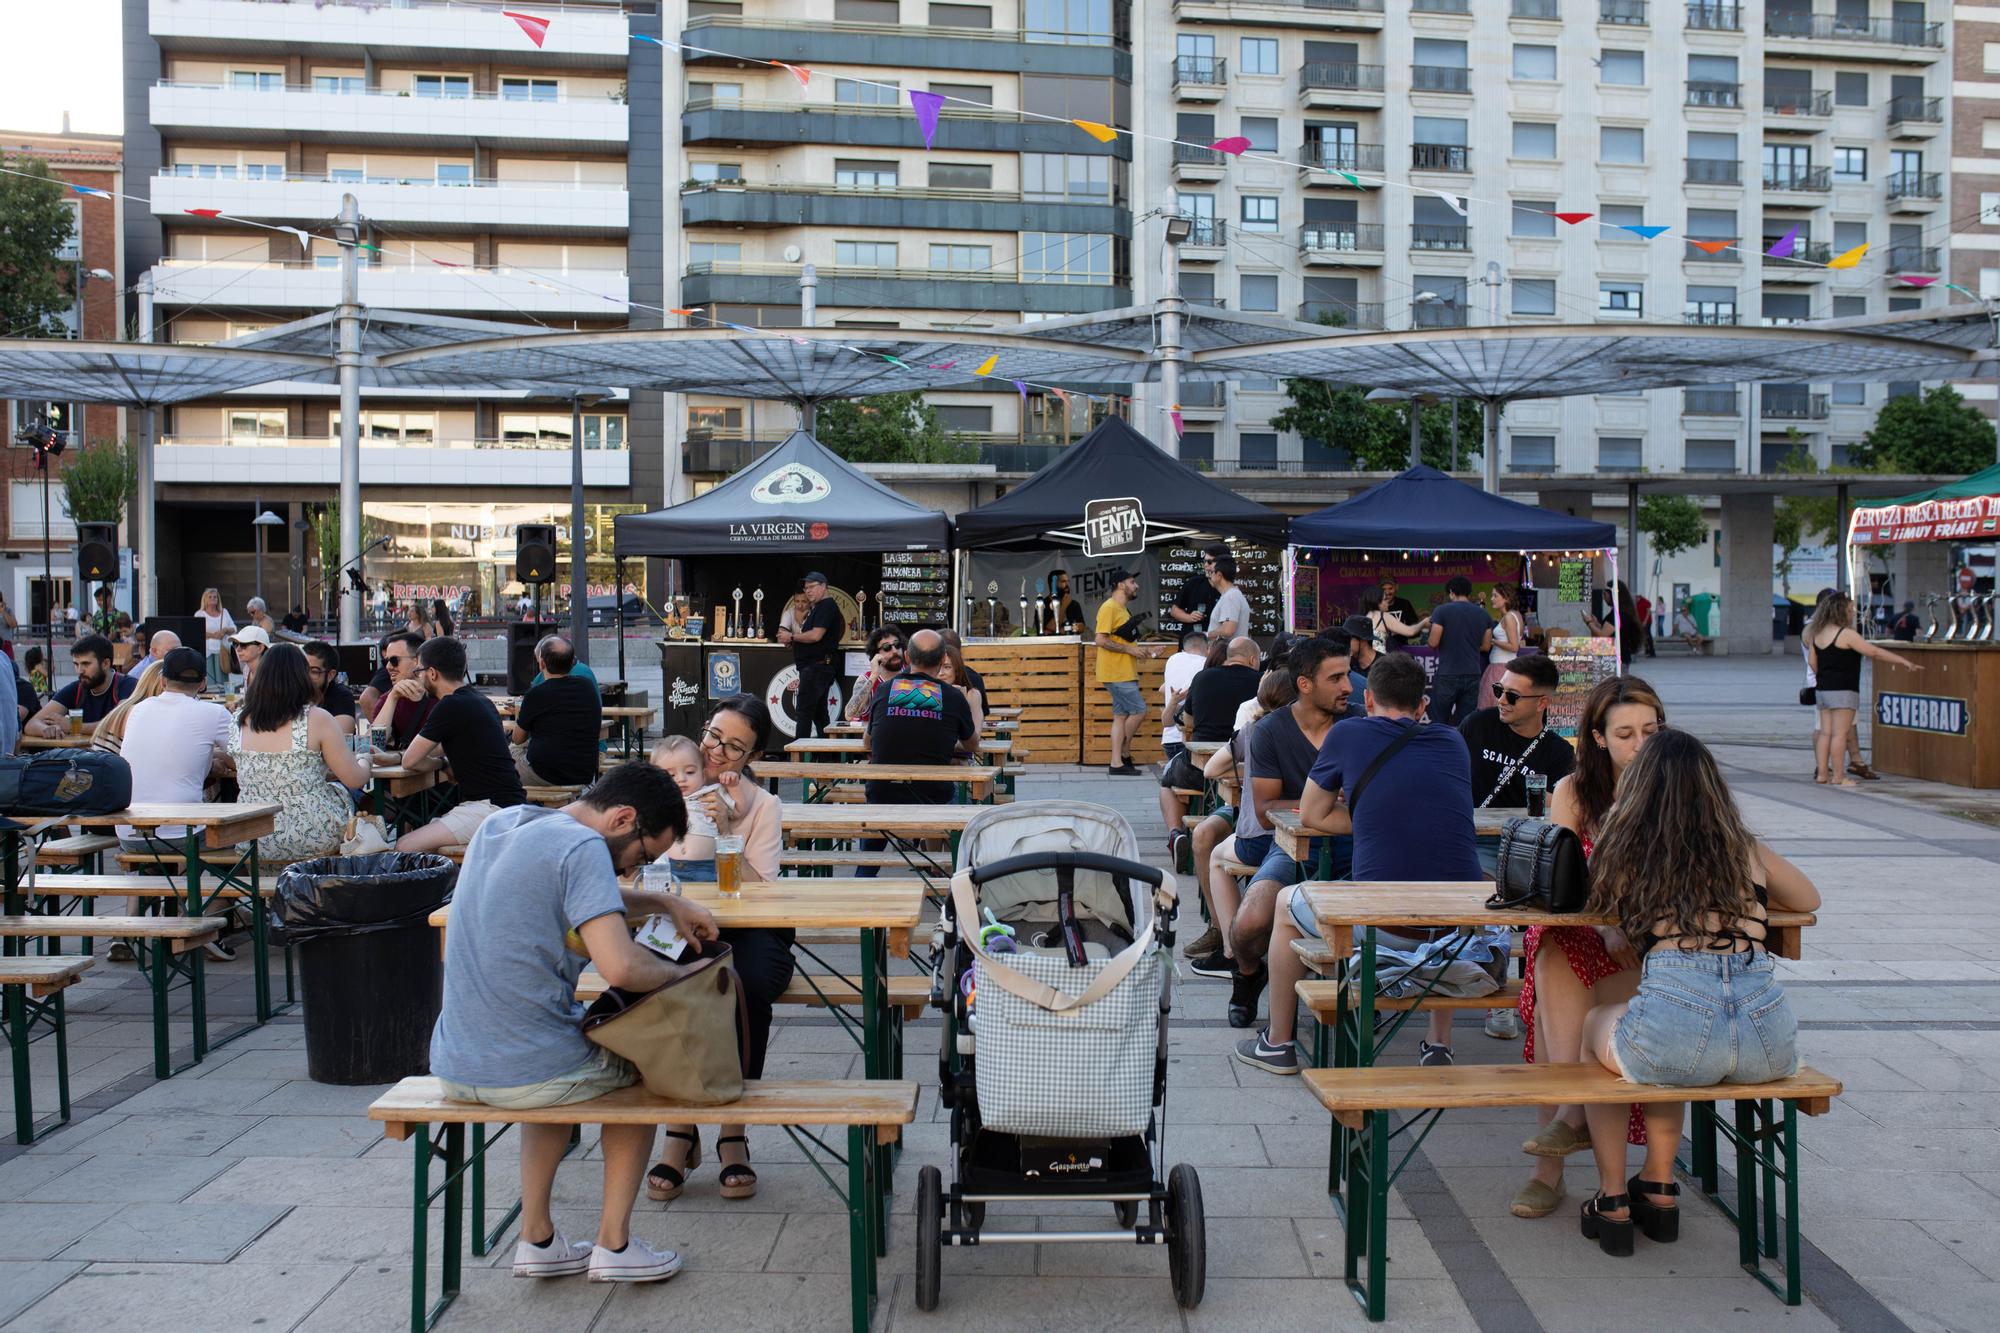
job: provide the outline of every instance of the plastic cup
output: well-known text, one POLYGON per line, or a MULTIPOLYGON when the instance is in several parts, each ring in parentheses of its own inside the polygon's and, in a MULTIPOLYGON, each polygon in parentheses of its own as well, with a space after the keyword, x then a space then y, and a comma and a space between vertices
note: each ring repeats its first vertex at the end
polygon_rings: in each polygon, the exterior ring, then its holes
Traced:
POLYGON ((1526 795, 1526 807, 1529 817, 1542 818, 1546 815, 1547 775, 1530 770, 1524 776, 1526 795))
POLYGON ((667 895, 678 895, 680 891, 679 883, 670 864, 656 862, 643 865, 640 872, 641 887, 645 892, 667 895))
POLYGON ((743 839, 739 836, 720 836, 716 840, 716 858, 718 893, 720 897, 733 899, 740 896, 742 867, 743 839))

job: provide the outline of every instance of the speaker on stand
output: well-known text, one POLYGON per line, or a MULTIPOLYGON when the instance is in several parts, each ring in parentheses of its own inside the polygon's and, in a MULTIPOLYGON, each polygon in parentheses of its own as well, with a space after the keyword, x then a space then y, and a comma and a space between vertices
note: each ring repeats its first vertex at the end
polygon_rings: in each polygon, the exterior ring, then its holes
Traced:
POLYGON ((119 574, 117 547, 117 524, 111 523, 87 522, 76 525, 78 534, 76 560, 77 575, 80 583, 104 584, 116 582, 119 574))
POLYGON ((542 587, 556 580, 556 526, 552 524, 521 524, 516 527, 517 545, 515 561, 515 580, 533 588, 534 620, 540 623, 542 587))

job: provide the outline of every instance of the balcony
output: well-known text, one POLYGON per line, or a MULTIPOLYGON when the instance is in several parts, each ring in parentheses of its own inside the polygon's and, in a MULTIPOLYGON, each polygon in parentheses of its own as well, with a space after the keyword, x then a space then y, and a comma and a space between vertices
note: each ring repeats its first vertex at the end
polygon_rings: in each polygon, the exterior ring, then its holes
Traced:
POLYGON ((1190 225, 1190 234, 1180 247, 1180 259, 1191 262, 1219 262, 1224 256, 1228 242, 1228 224, 1226 220, 1213 217, 1190 217, 1183 215, 1190 225))
POLYGON ((1510 18, 1561 22, 1561 7, 1560 0, 1510 0, 1510 18))
POLYGON ((1890 245, 1885 252, 1887 265, 1892 272, 1903 273, 1934 274, 1941 272, 1941 253, 1938 247, 1924 246, 1890 245))
MULTIPOLYGON (((1766 87, 1764 94, 1763 105, 1767 116, 1800 120, 1825 120, 1830 118, 1833 110, 1831 90, 1794 90, 1766 87)), ((1771 125, 1771 129, 1783 129, 1782 125, 1771 125)))
POLYGON ((1460 174, 1470 173, 1469 148, 1463 146, 1425 143, 1412 143, 1411 148, 1411 170, 1460 174))
MULTIPOLYGON (((838 144, 845 148, 924 150, 923 136, 907 105, 862 106, 846 104, 695 98, 682 107, 682 132, 685 142, 735 150, 748 146, 791 146, 801 143, 838 144)), ((1085 153, 1131 159, 1131 139, 1123 134, 1106 144, 1079 133, 1072 124, 1025 119, 1015 110, 948 105, 941 109, 933 145, 938 150, 1010 153, 1085 153)))
MULTIPOLYGON (((1334 141, 1310 141, 1303 145, 1300 160, 1321 172, 1380 173, 1385 169, 1384 147, 1379 144, 1363 144, 1334 141)), ((1335 175, 1308 174, 1304 185, 1350 188, 1348 182, 1335 175)))
POLYGON ((1741 264, 1746 242, 1732 237, 1689 237, 1685 248, 1684 263, 1727 264, 1734 265, 1741 264), (1696 240, 1712 244, 1719 241, 1730 242, 1730 247, 1711 252, 1696 245, 1696 240))
POLYGON ((1764 385, 1760 391, 1760 415, 1763 420, 1786 421, 1825 421, 1829 414, 1829 394, 1809 392, 1789 386, 1764 385))
POLYGON ((1765 191, 1789 193, 1827 193, 1831 186, 1831 170, 1829 166, 1786 167, 1767 164, 1763 167, 1762 182, 1765 191))
POLYGON ((1174 180, 1184 182, 1213 182, 1222 180, 1229 157, 1219 150, 1182 142, 1173 142, 1172 147, 1172 172, 1174 180))
POLYGON ((1411 0, 1411 12, 1416 13, 1460 15, 1469 15, 1471 11, 1471 0, 1411 0))
POLYGON ((1446 251, 1461 252, 1469 250, 1469 226, 1462 224, 1414 224, 1411 229, 1410 249, 1421 251, 1446 251))
POLYGON ((1738 325, 1742 319, 1738 311, 1732 308, 1685 311, 1683 321, 1685 325, 1704 327, 1732 327, 1738 325))
MULTIPOLYGON (((1763 260, 1766 281, 1781 282, 1813 281, 1824 278, 1828 272, 1824 265, 1833 257, 1830 242, 1801 239, 1796 241, 1791 255, 1783 257, 1764 255, 1763 260)), ((1779 238, 1766 236, 1760 244, 1760 250, 1767 250, 1779 238)))
POLYGON ((1740 411, 1738 389, 1731 388, 1689 388, 1683 390, 1683 401, 1682 414, 1686 416, 1737 417, 1740 411))
POLYGON ((1684 183, 1694 185, 1721 186, 1741 186, 1741 161, 1728 159, 1686 158, 1684 162, 1684 183))
POLYGON ((1919 171, 1905 171, 1891 174, 1887 182, 1887 196, 1893 212, 1928 212, 1939 204, 1942 198, 1942 173, 1919 171))
POLYGON ((780 61, 810 67, 845 65, 1107 78, 1131 82, 1133 61, 1126 41, 1108 32, 1069 32, 811 20, 749 16, 694 16, 683 25, 684 63, 740 68, 743 61, 780 61))
MULTIPOLYGON (((1114 279, 1110 272, 1072 275, 1004 271, 822 265, 817 268, 819 306, 921 310, 979 310, 1047 314, 1087 313, 1131 304, 1130 279, 1114 279)), ((797 306, 799 269, 796 265, 728 262, 690 263, 682 277, 681 299, 685 305, 727 304, 797 306)))
POLYGON ((1015 191, 852 186, 821 182, 750 183, 731 181, 684 187, 681 194, 682 225, 751 228, 830 226, 915 230, 1020 232, 1026 231, 1122 233, 1130 230, 1130 211, 1103 199, 1026 196, 1015 191))
POLYGON ((1642 27, 1649 26, 1647 0, 1599 0, 1599 23, 1604 25, 1642 27))
POLYGON ((1422 303, 1413 303, 1411 307, 1411 321, 1413 329, 1463 328, 1467 326, 1469 306, 1460 301, 1435 301, 1422 303))
POLYGON ((1227 60, 1222 58, 1187 55, 1175 57, 1172 63, 1174 93, 1178 101, 1212 103, 1221 101, 1227 89, 1227 60))
POLYGON ((150 192, 151 210, 164 224, 189 223, 191 208, 217 209, 232 217, 318 226, 339 213, 342 194, 353 192, 365 217, 383 225, 422 227, 427 233, 455 234, 497 231, 584 236, 624 235, 628 229, 629 200, 623 184, 563 184, 487 179, 449 183, 424 178, 402 179, 375 177, 357 181, 331 175, 286 175, 278 178, 236 179, 185 174, 169 169, 154 177, 150 192))
POLYGON ((632 45, 620 3, 592 4, 569 0, 478 5, 431 0, 324 0, 280 6, 256 0, 150 0, 147 29, 163 50, 282 58, 289 55, 359 57, 365 49, 407 60, 494 61, 513 66, 625 69, 632 45), (505 8, 551 19, 540 47, 524 40, 519 28, 495 12, 505 8))
POLYGON ((1740 83, 1709 80, 1687 80, 1685 84, 1685 105, 1689 107, 1738 110, 1742 108, 1740 83))
POLYGON ((1299 93, 1302 106, 1311 109, 1379 109, 1383 106, 1385 81, 1383 66, 1340 62, 1311 61, 1303 64, 1300 70, 1299 93))
POLYGON ((1413 92, 1444 94, 1470 94, 1470 71, 1468 67, 1427 65, 1411 65, 1411 87, 1413 92))
POLYGON ((1685 27, 1689 30, 1723 32, 1741 32, 1743 28, 1741 6, 1734 0, 1687 0, 1685 27))
POLYGON ((1306 264, 1335 266, 1380 265, 1384 250, 1384 228, 1379 224, 1347 223, 1322 223, 1308 226, 1300 232, 1300 253, 1306 264))
POLYGON ((1384 25, 1384 0, 1174 0, 1173 13, 1181 22, 1223 24, 1248 27, 1308 28, 1332 31, 1380 31, 1384 25))
MULTIPOLYGON (((317 91, 306 85, 264 90, 162 80, 150 89, 149 123, 182 139, 230 140, 291 138, 349 146, 450 147, 461 152, 473 139, 490 148, 560 151, 579 147, 624 154, 628 141, 628 107, 610 96, 527 102, 486 92, 444 98, 375 89, 344 93, 317 91)), ((249 9, 267 8, 304 13, 302 6, 242 6, 249 9)))
MULTIPOLYGON (((517 269, 509 267, 446 267, 427 263, 421 266, 362 265, 359 270, 361 303, 388 309, 488 316, 549 315, 604 317, 609 309, 622 309, 629 298, 629 281, 622 271, 599 269, 517 269)), ((209 261, 166 259, 151 271, 161 305, 214 305, 237 309, 326 311, 339 303, 338 267, 302 263, 209 261)))
POLYGON ((1920 138, 1933 137, 1941 132, 1943 118, 1941 97, 1906 95, 1893 97, 1888 102, 1887 121, 1891 133, 1901 138, 1920 138))
MULTIPOLYGON (((483 439, 378 443, 362 437, 363 466, 369 485, 433 489, 464 486, 473 475, 480 485, 567 488, 573 459, 567 443, 518 445, 507 441, 483 439)), ((161 483, 337 487, 340 474, 338 440, 324 437, 251 438, 162 436, 155 456, 156 478, 161 483)), ((585 487, 627 489, 630 485, 630 454, 624 450, 585 449, 582 453, 585 487)))
POLYGON ((1307 301, 1300 306, 1298 318, 1302 322, 1327 324, 1333 327, 1343 327, 1361 330, 1378 331, 1384 328, 1382 302, 1349 302, 1334 300, 1330 301, 1307 301))
POLYGON ((1779 44, 1772 53, 1823 54, 1830 58, 1854 60, 1933 60, 1943 53, 1943 23, 1883 17, 1851 17, 1835 14, 1766 11, 1764 21, 1766 37, 1779 44))

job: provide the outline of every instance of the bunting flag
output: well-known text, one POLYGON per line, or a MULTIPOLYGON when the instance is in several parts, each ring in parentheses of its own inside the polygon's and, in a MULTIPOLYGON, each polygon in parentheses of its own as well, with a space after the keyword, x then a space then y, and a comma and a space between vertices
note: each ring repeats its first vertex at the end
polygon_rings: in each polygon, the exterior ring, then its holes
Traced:
POLYGON ((1431 189, 1427 191, 1444 201, 1459 217, 1467 217, 1468 213, 1459 196, 1446 191, 1431 189))
POLYGON ((1240 156, 1251 148, 1251 143, 1248 138, 1240 136, 1232 136, 1215 141, 1209 146, 1214 150, 1232 156, 1240 156))
POLYGON ((1170 421, 1177 440, 1183 437, 1183 416, 1179 405, 1175 404, 1169 410, 1170 421))
POLYGON ((1359 189, 1365 189, 1370 188, 1354 173, 1336 169, 1335 173, 1342 177, 1352 186, 1359 189))
POLYGON ((668 308, 667 313, 685 317, 696 317, 698 313, 696 310, 685 308, 668 308))
POLYGON ((1690 238, 1689 244, 1708 254, 1718 254, 1734 245, 1737 238, 1732 238, 1725 240, 1707 240, 1690 238))
POLYGON ((1801 225, 1794 225, 1776 242, 1764 252, 1767 257, 1778 258, 1792 257, 1801 225))
POLYGON ((1895 280, 1909 286, 1921 288, 1931 285, 1940 280, 1935 277, 1914 275, 1895 275, 1895 280))
POLYGON ((1028 389, 1026 382, 1020 379, 1015 379, 1011 381, 1025 405, 1027 399, 1028 389))
POLYGON ((1648 240, 1654 239, 1669 230, 1670 226, 1654 225, 1615 224, 1622 229, 1648 240))
POLYGON ((633 40, 645 42, 664 48, 668 45, 659 38, 648 34, 636 33, 630 34, 633 40))
POLYGON ((542 47, 550 26, 550 20, 542 17, 511 11, 502 11, 502 15, 513 20, 538 49, 542 47))
POLYGON ((216 219, 222 217, 221 210, 210 208, 191 208, 184 210, 187 214, 208 219, 216 219))
POLYGON ((793 65, 783 62, 776 62, 779 67, 784 69, 796 79, 802 89, 808 89, 812 71, 808 68, 793 65))
POLYGON ((1870 243, 1865 242, 1832 259, 1827 264, 1827 269, 1838 270, 1855 268, 1870 249, 1870 243))
POLYGON ((109 192, 96 188, 70 183, 69 188, 79 194, 109 199, 113 197, 109 192))
POLYGON ((1945 282, 1945 286, 1949 290, 1957 292, 1973 300, 1978 301, 1987 299, 1978 294, 1955 283, 1945 282))
POLYGON ((1588 212, 1558 212, 1551 215, 1567 224, 1573 226, 1580 224, 1595 215, 1588 212))
POLYGON ((1074 119, 1070 122, 1100 142, 1111 143, 1117 136, 1117 131, 1111 127, 1095 121, 1074 119))
POLYGON ((921 131, 926 150, 931 149, 936 131, 941 108, 945 99, 942 94, 912 89, 908 95, 921 131))
POLYGON ((909 370, 913 368, 894 355, 884 353, 880 355, 882 360, 901 369, 909 370))
POLYGON ((955 360, 942 363, 929 363, 927 367, 929 369, 943 371, 948 371, 956 364, 955 360))
POLYGON ((989 375, 997 364, 997 354, 989 356, 976 367, 974 373, 982 377, 989 375))
POLYGON ((446 268, 455 269, 466 267, 464 264, 432 258, 428 261, 437 266, 446 268))

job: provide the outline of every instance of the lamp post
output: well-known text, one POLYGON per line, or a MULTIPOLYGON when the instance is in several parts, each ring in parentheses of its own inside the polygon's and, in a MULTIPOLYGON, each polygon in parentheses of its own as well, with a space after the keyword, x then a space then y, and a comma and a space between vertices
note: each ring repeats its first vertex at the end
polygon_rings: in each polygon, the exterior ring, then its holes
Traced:
POLYGON ((1370 402, 1403 402, 1407 404, 1410 434, 1410 446, 1409 467, 1422 466, 1422 436, 1421 413, 1423 406, 1440 401, 1436 396, 1418 393, 1414 394, 1392 389, 1377 389, 1367 392, 1364 400, 1370 402))
POLYGON ((266 529, 285 526, 285 520, 270 510, 263 509, 259 500, 256 506, 260 511, 253 520, 253 526, 256 530, 256 596, 261 602, 264 598, 264 560, 266 541, 266 529))
MULTIPOLYGON (((585 523, 582 412, 585 406, 595 406, 608 396, 602 393, 586 392, 572 395, 570 542, 571 574, 571 629, 576 661, 589 666, 589 632, 587 546, 585 523)), ((614 594, 615 627, 622 637, 622 607, 614 594)))

